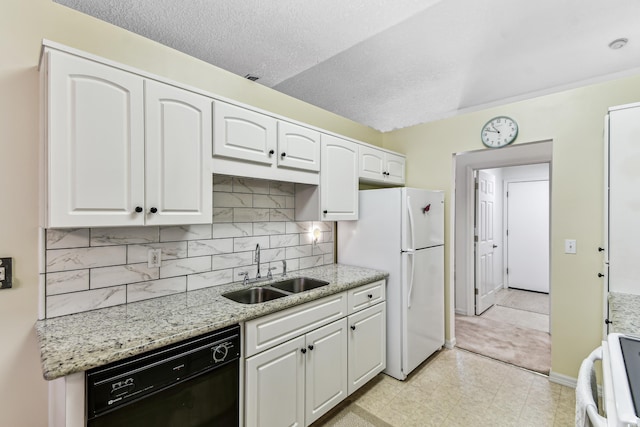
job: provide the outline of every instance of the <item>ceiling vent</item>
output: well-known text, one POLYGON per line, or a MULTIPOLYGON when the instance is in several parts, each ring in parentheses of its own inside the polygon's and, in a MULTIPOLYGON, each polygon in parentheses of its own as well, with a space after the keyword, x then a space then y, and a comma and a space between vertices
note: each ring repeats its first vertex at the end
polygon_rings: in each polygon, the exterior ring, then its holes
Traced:
POLYGON ((247 74, 243 77, 245 78, 252 81, 256 81, 261 77, 250 74, 247 74))

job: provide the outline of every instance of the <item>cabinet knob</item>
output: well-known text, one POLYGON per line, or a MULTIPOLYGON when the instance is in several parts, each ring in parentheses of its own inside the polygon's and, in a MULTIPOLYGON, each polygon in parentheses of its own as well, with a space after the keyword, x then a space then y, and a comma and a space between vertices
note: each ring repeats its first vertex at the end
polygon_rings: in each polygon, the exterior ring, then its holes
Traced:
POLYGON ((307 350, 306 348, 301 348, 300 350, 302 354, 306 354, 307 350))
POLYGON ((286 156, 286 152, 282 152, 281 154, 281 158, 287 157, 286 156))
POLYGON ((314 348, 314 346, 313 345, 309 345, 308 348, 311 352, 314 348))
POLYGON ((356 330, 356 326, 355 325, 351 325, 353 326, 350 326, 351 330, 356 330))
POLYGON ((608 319, 605 319, 605 324, 606 324, 608 325, 614 323, 608 319))
POLYGON ((374 298, 373 297, 373 295, 371 294, 367 294, 367 297, 370 299, 374 298))
POLYGON ((138 213, 142 212, 143 210, 143 208, 139 206, 138 205, 135 209, 135 212, 138 213))
POLYGON ((604 277, 604 274, 600 273, 598 273, 598 276, 599 278, 604 277))
POLYGON ((323 210, 323 214, 325 214, 325 216, 328 212, 328 210, 323 210))
POLYGON ((598 251, 601 252, 603 252, 605 249, 602 247, 598 247, 598 251))
POLYGON ((269 156, 271 156, 276 152, 272 149, 268 152, 269 156))
POLYGON ((151 207, 149 211, 151 211, 149 212, 153 214, 157 213, 157 208, 153 207, 151 207))

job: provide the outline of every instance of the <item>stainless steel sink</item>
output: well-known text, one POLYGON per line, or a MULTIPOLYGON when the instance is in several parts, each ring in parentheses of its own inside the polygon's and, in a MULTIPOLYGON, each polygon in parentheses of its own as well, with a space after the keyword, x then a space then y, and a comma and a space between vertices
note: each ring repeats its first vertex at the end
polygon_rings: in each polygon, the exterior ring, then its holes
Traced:
POLYGON ((274 288, 282 290, 287 292, 296 293, 302 292, 320 287, 325 286, 329 284, 329 282, 324 281, 306 277, 297 277, 278 282, 271 285, 274 288))
POLYGON ((286 296, 287 294, 276 289, 273 289, 269 287, 254 287, 226 293, 221 295, 234 301, 245 304, 255 304, 269 301, 286 296))

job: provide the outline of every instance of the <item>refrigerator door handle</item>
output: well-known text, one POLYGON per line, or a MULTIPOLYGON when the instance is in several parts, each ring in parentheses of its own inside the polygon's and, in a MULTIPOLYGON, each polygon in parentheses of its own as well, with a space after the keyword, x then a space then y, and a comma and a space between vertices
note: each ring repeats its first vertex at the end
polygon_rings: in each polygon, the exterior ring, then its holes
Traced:
POLYGON ((413 256, 415 255, 415 251, 411 249, 409 249, 404 252, 408 253, 406 254, 411 256, 411 270, 409 286, 407 297, 407 308, 411 308, 411 302, 413 285, 414 281, 415 265, 414 257, 413 256))
POLYGON ((411 203, 411 197, 407 195, 407 208, 409 220, 409 235, 411 238, 411 245, 407 248, 407 252, 412 251, 412 247, 413 247, 415 242, 414 229, 414 222, 411 203))

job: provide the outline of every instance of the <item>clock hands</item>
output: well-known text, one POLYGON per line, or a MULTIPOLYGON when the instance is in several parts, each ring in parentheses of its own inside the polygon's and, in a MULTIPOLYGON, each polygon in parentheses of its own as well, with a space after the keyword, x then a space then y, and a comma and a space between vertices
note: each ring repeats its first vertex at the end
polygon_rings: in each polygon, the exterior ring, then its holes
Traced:
POLYGON ((500 131, 499 130, 495 128, 496 127, 492 125, 492 129, 486 128, 487 133, 488 132, 492 132, 500 134, 500 131))

